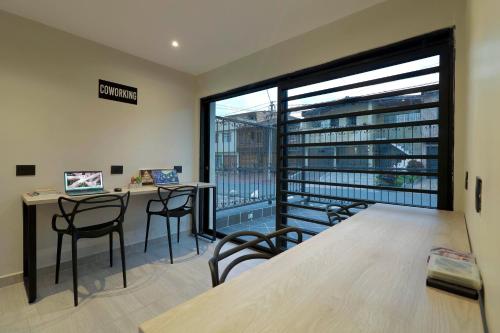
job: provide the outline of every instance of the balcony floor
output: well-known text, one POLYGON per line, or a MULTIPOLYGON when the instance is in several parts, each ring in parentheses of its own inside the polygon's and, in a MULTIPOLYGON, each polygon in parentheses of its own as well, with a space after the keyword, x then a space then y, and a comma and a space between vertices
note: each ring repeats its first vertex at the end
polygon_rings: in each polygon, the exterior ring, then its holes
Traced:
MULTIPOLYGON (((276 230, 276 214, 271 215, 234 224, 222 227, 217 229, 220 233, 229 234, 241 231, 254 231, 266 234, 276 230)), ((329 227, 317 224, 291 219, 289 219, 289 225, 313 231, 318 233, 327 229, 329 227)), ((301 216, 327 221, 325 213, 317 211, 297 210, 293 209, 289 212, 292 213, 300 211, 301 216)), ((309 238, 311 236, 303 234, 305 239, 309 238)))

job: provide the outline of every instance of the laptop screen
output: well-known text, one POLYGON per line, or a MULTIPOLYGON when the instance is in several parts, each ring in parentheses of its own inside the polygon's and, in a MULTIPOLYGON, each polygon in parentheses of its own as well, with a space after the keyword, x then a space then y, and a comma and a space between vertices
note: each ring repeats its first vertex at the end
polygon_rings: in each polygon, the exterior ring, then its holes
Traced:
POLYGON ((154 182, 155 185, 160 185, 177 184, 179 183, 179 179, 177 173, 175 169, 159 169, 157 170, 151 170, 152 175, 154 182))
POLYGON ((97 190, 103 190, 103 178, 102 171, 79 171, 77 172, 64 172, 65 184, 65 191, 74 191, 97 190))

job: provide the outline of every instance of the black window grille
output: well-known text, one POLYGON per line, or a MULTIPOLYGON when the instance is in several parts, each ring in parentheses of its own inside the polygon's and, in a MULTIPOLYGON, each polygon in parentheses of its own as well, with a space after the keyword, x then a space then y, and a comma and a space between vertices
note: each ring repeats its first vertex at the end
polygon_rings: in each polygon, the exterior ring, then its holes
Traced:
POLYGON ((451 38, 447 36, 428 45, 422 42, 416 46, 399 47, 387 52, 374 52, 343 63, 279 85, 278 132, 278 149, 277 228, 287 225, 300 227, 312 235, 328 227, 324 209, 330 203, 344 204, 360 201, 371 203, 377 202, 431 208, 452 209, 452 152, 452 66, 453 44, 451 38))

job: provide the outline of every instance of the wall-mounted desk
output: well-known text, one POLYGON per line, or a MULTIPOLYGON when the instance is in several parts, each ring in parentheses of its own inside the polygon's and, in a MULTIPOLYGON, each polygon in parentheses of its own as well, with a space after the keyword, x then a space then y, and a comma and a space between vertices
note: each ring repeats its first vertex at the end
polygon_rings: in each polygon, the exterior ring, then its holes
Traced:
MULTIPOLYGON (((53 204, 57 203, 60 197, 69 197, 65 194, 46 194, 34 196, 22 194, 23 222, 23 276, 29 303, 35 302, 37 295, 37 268, 36 229, 36 207, 40 205, 53 204)), ((173 188, 184 185, 197 186, 199 190, 207 190, 211 189, 213 191, 212 210, 213 221, 215 221, 216 203, 216 185, 211 183, 192 182, 175 185, 163 186, 173 188)), ((152 195, 157 193, 157 187, 153 186, 143 186, 143 187, 128 189, 123 189, 124 193, 129 190, 132 197, 140 195, 152 195)), ((215 240, 216 233, 215 222, 213 226, 213 234, 209 236, 202 233, 204 221, 202 211, 207 207, 200 207, 203 209, 198 209, 198 219, 200 236, 211 240, 215 240)), ((79 196, 71 198, 84 198, 87 196, 79 196)), ((111 190, 109 194, 114 194, 111 190)))
POLYGON ((468 239, 463 215, 453 212, 375 204, 368 209, 229 281, 140 325, 141 333, 180 332, 483 332, 479 302, 426 287, 426 260, 430 248, 440 245, 462 250, 469 250, 468 239))

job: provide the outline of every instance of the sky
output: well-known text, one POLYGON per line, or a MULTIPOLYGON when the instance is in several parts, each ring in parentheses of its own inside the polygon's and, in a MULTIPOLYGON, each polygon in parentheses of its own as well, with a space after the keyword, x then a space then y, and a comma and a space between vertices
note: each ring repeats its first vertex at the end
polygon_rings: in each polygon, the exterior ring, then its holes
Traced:
MULTIPOLYGON (((288 90, 288 95, 293 96, 319 90, 331 88, 345 85, 384 77, 437 66, 439 65, 439 56, 433 56, 427 58, 421 59, 379 69, 348 76, 325 81, 288 90)), ((306 98, 289 101, 289 107, 318 103, 337 100, 347 97, 361 96, 431 84, 439 82, 439 74, 435 73, 416 77, 374 85, 306 98)), ((216 116, 226 116, 250 111, 265 110, 270 110, 270 102, 276 105, 277 97, 277 88, 272 88, 219 101, 216 102, 216 116)), ((296 117, 301 117, 300 111, 292 115, 296 117)))
POLYGON ((264 90, 249 94, 243 95, 228 99, 216 102, 216 112, 217 116, 226 116, 232 114, 242 113, 254 110, 270 110, 270 103, 273 102, 276 106, 277 96, 277 88, 272 88, 270 89, 264 90))

